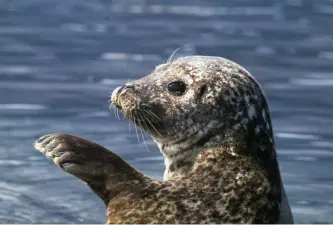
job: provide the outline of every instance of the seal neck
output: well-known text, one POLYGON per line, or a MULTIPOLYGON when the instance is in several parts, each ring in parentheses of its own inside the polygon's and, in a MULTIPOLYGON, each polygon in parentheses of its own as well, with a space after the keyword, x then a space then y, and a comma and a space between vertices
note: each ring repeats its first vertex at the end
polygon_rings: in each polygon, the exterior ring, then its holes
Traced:
POLYGON ((191 172, 201 154, 200 153, 210 148, 218 148, 222 152, 227 152, 232 155, 236 155, 235 151, 234 153, 235 146, 229 146, 225 143, 221 143, 221 135, 207 135, 199 139, 195 142, 185 148, 184 149, 184 145, 166 145, 157 143, 160 150, 164 157, 165 169, 163 179, 166 180, 172 180, 180 178, 186 176, 190 172, 191 172), (177 152, 174 154, 167 154, 170 152, 177 152))
POLYGON ((272 198, 281 200, 281 179, 275 149, 273 135, 264 131, 255 132, 250 126, 248 130, 239 130, 234 128, 226 130, 224 129, 215 129, 208 132, 194 143, 186 148, 182 148, 177 149, 178 145, 167 146, 162 144, 157 144, 165 158, 165 164, 166 168, 164 174, 164 180, 177 179, 183 177, 194 168, 201 153, 207 149, 215 148, 218 151, 225 152, 237 158, 237 156, 253 158, 265 173, 271 186, 271 192, 272 198), (166 151, 165 146, 169 149, 173 147, 172 152, 177 152, 174 154, 167 154, 171 151, 166 151))
POLYGON ((165 169, 163 177, 163 180, 168 180, 181 178, 191 171, 199 154, 200 154, 201 148, 194 148, 187 151, 182 151, 181 153, 174 155, 169 156, 163 153, 162 149, 161 151, 164 156, 165 167, 165 169))

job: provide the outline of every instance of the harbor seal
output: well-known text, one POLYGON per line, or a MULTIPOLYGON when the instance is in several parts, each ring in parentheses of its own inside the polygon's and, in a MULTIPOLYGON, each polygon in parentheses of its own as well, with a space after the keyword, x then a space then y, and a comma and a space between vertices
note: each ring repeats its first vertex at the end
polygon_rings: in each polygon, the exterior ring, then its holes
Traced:
POLYGON ((48 156, 65 171, 79 178, 88 184, 91 188, 107 205, 107 223, 293 223, 289 205, 285 195, 278 164, 270 115, 267 100, 260 86, 247 70, 235 63, 224 58, 207 56, 188 56, 158 66, 147 76, 118 88, 112 92, 111 102, 121 110, 124 115, 138 127, 151 135, 164 157, 166 167, 163 181, 151 179, 131 166, 120 157, 103 147, 89 140, 65 134, 51 134, 43 136, 34 143, 35 148, 48 156))

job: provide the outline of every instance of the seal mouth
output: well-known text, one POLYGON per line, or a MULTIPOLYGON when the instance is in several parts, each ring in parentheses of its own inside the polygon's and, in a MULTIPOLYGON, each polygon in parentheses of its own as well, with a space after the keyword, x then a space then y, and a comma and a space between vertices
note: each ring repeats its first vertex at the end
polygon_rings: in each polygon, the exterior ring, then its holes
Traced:
POLYGON ((121 105, 117 103, 113 103, 113 104, 117 109, 122 110, 122 109, 121 105))
POLYGON ((155 136, 162 137, 161 133, 165 123, 157 111, 158 107, 155 105, 150 105, 142 100, 134 85, 127 84, 123 86, 118 87, 112 92, 111 99, 111 104, 122 112, 123 115, 137 127, 143 131, 151 135, 155 136))
POLYGON ((135 89, 134 85, 126 84, 126 85, 118 87, 112 92, 111 99, 112 104, 117 108, 121 110, 123 108, 121 103, 120 101, 121 95, 125 94, 126 93, 132 93, 132 95, 135 91, 135 89))

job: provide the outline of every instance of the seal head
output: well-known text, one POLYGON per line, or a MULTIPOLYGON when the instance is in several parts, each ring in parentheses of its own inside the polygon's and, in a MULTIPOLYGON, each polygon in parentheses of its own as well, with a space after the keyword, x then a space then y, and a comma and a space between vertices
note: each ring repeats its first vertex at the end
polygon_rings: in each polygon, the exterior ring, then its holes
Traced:
MULTIPOLYGON (((258 84, 248 71, 237 64, 223 58, 204 56, 191 56, 178 59, 170 63, 157 66, 155 70, 147 76, 134 82, 128 83, 123 87, 114 91, 112 95, 112 103, 121 108, 125 116, 141 128, 150 133, 169 163, 184 154, 188 157, 199 153, 201 149, 209 147, 219 147, 224 146, 230 153, 248 155, 254 158, 268 173, 271 181, 276 187, 272 194, 278 196, 280 195, 280 178, 274 145, 274 141, 268 105, 263 92, 258 84)), ((193 164, 194 157, 190 157, 185 164, 193 164)))

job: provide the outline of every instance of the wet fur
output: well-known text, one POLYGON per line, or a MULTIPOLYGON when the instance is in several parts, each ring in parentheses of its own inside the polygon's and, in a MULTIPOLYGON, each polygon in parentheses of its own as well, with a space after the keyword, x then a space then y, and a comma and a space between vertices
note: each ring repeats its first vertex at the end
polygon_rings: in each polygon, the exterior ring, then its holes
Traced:
MULTIPOLYGON (((153 180, 136 170, 115 154, 99 145, 81 138, 62 134, 53 134, 42 137, 35 144, 36 148, 51 158, 66 171, 85 181, 107 205, 107 223, 277 223, 280 219, 283 190, 276 154, 272 126, 267 101, 259 85, 247 71, 237 64, 223 58, 203 56, 194 56, 181 58, 159 66, 147 76, 124 86, 128 88, 118 89, 112 95, 112 103, 121 109, 125 116, 140 128, 152 135, 165 158, 166 169, 164 175, 164 181, 153 180), (167 84, 180 79, 187 84, 187 90, 183 96, 175 96, 166 91, 167 84), (63 151, 67 154, 57 154, 63 151)), ((292 223, 291 215, 287 222, 292 223)))

